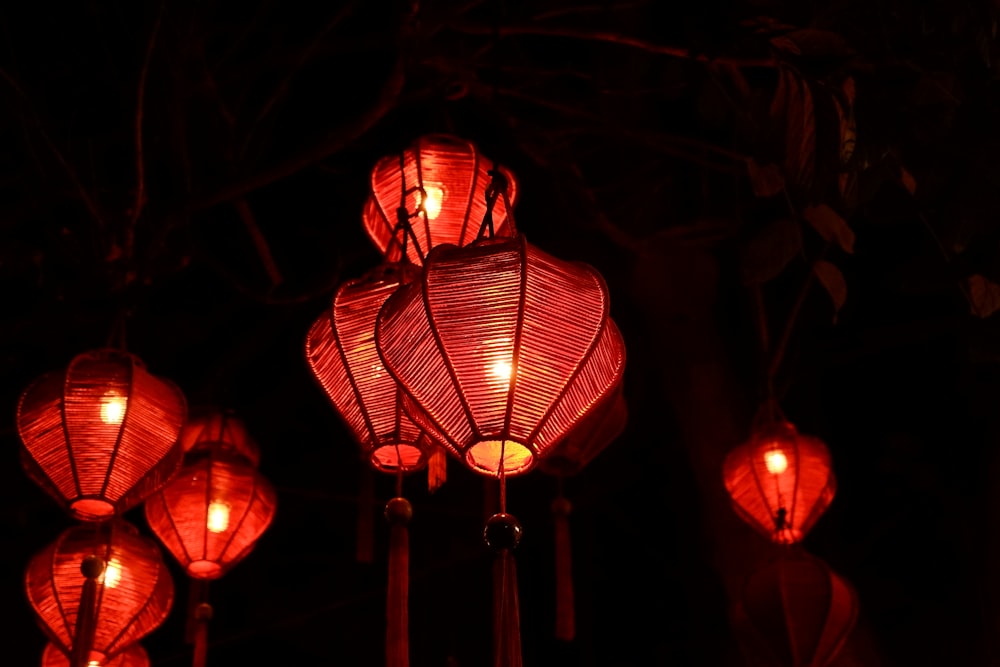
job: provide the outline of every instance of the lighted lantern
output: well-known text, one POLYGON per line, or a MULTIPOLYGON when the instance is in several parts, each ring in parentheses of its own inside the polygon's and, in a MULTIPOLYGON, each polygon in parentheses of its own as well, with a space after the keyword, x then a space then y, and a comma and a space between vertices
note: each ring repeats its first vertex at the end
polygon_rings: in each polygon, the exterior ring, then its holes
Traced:
MULTIPOLYGON (((103 662, 89 661, 88 667, 149 667, 150 663, 147 653, 141 644, 136 643, 129 646, 116 655, 107 659, 103 662)), ((58 646, 52 643, 48 643, 43 651, 41 667, 72 667, 70 656, 62 652, 58 646)))
POLYGON ((509 476, 527 472, 597 403, 618 384, 626 359, 623 339, 608 314, 608 291, 600 274, 584 264, 561 261, 532 246, 520 234, 511 238, 484 239, 468 246, 440 245, 428 255, 421 280, 405 286, 387 300, 377 320, 375 340, 385 365, 407 395, 411 417, 475 471, 490 476, 509 476))
POLYGON ((784 667, 826 667, 832 663, 842 649, 855 625, 858 613, 858 600, 856 592, 849 582, 834 572, 820 559, 803 553, 793 557, 781 557, 750 575, 740 599, 734 607, 734 625, 748 651, 758 659, 784 667))
POLYGON ((209 447, 219 447, 230 450, 244 457, 256 466, 260 463, 260 451, 259 446, 247 430, 245 424, 233 410, 214 408, 201 408, 184 424, 179 437, 182 449, 186 453, 209 447))
POLYGON ((776 543, 789 544, 801 541, 834 499, 836 485, 829 450, 820 439, 800 434, 792 424, 782 419, 771 420, 756 430, 750 439, 730 452, 723 462, 723 479, 736 511, 747 523, 776 543))
POLYGON ((108 349, 88 352, 74 357, 65 371, 48 374, 33 382, 22 394, 17 410, 17 425, 22 444, 21 460, 28 475, 79 520, 102 520, 123 512, 140 502, 169 478, 180 464, 182 453, 177 440, 187 412, 185 397, 173 383, 150 374, 140 360, 129 353, 108 349))
POLYGON ((359 279, 346 282, 336 291, 331 306, 312 326, 306 339, 306 357, 312 372, 361 447, 365 459, 377 470, 390 473, 415 471, 425 465, 431 444, 422 429, 411 420, 404 411, 400 388, 385 368, 376 348, 374 330, 377 317, 385 301, 403 285, 412 282, 416 270, 404 264, 383 264, 359 279))
MULTIPOLYGON (((420 137, 400 155, 387 156, 377 163, 371 173, 371 195, 364 206, 363 221, 367 233, 388 261, 395 262, 403 259, 398 210, 404 208, 414 237, 406 245, 406 255, 410 262, 420 265, 432 248, 440 244, 466 245, 476 239, 487 211, 486 193, 491 181, 490 171, 495 165, 481 154, 473 143, 453 136, 439 134, 420 137)), ((506 202, 498 201, 491 210, 494 236, 511 236, 514 228, 507 216, 506 202)), ((512 206, 516 199, 516 188, 513 176, 501 167, 509 185, 508 199, 512 206)))
POLYGON ((81 651, 88 662, 101 665, 155 629, 165 620, 172 606, 174 591, 173 582, 156 543, 140 535, 134 527, 120 519, 96 524, 78 524, 64 531, 57 540, 30 559, 25 578, 27 597, 41 626, 57 649, 68 656, 74 656, 74 649, 81 651))
POLYGON ((197 579, 217 579, 251 552, 258 539, 271 523, 276 509, 276 492, 266 478, 244 457, 224 447, 211 447, 196 450, 189 454, 185 464, 169 483, 146 500, 144 510, 149 526, 190 577, 197 579))

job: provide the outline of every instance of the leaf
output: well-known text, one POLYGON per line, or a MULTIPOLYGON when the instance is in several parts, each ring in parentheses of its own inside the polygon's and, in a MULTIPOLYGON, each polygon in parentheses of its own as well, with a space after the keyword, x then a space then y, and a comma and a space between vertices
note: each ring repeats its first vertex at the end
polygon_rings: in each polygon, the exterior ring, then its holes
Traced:
POLYGON ((772 127, 783 130, 785 159, 784 164, 786 180, 808 190, 811 186, 814 178, 816 145, 815 111, 812 93, 808 84, 794 68, 782 65, 777 87, 769 112, 772 127))
POLYGON ((817 206, 807 206, 803 211, 803 216, 818 233, 827 241, 835 241, 841 249, 850 254, 854 253, 855 234, 844 219, 835 211, 826 204, 821 204, 817 206))
POLYGON ((979 274, 974 274, 967 279, 968 293, 970 304, 970 309, 973 315, 982 318, 986 318, 1000 309, 1000 286, 979 274))
POLYGON ((838 115, 840 144, 839 155, 840 165, 842 169, 848 165, 856 147, 856 120, 854 110, 855 88, 853 77, 848 76, 842 84, 840 94, 833 94, 834 106, 838 115))
POLYGON ((802 247, 801 227, 797 220, 790 218, 779 218, 766 223, 740 250, 740 268, 744 284, 749 285, 761 284, 770 281, 779 275, 802 247))
POLYGON ((747 159, 747 168, 754 195, 758 197, 769 197, 780 193, 785 188, 785 182, 781 172, 780 168, 772 164, 761 165, 752 159, 747 159))
POLYGON ((847 286, 843 275, 839 268, 827 260, 818 260, 813 268, 814 273, 826 290, 832 300, 834 308, 833 322, 836 323, 838 315, 846 300, 847 294, 847 286))
POLYGON ((899 177, 901 183, 911 195, 914 195, 917 187, 914 177, 904 168, 900 165, 900 173, 899 177))

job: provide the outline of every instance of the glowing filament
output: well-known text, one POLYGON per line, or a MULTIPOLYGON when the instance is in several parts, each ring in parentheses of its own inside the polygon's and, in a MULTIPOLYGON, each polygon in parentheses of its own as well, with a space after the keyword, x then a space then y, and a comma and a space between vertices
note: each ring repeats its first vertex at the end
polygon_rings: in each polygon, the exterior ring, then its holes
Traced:
POLYGON ((502 380, 509 380, 511 375, 512 368, 510 362, 496 362, 490 369, 490 373, 495 377, 502 380))
POLYGON ((423 189, 424 193, 426 193, 426 197, 421 196, 420 191, 418 191, 418 205, 425 213, 429 220, 435 220, 439 215, 441 210, 444 194, 443 190, 440 186, 430 185, 425 185, 423 189))
POLYGON ((100 417, 102 422, 106 424, 113 425, 121 424, 124 416, 126 405, 125 398, 116 392, 108 392, 102 397, 100 405, 100 417))
POLYGON ((213 533, 222 533, 228 528, 230 515, 230 506, 224 502, 214 501, 209 504, 207 516, 207 530, 213 533))
POLYGON ((115 588, 121 582, 122 572, 121 563, 116 559, 111 559, 106 565, 105 569, 101 577, 101 581, 106 588, 115 588))
POLYGON ((787 470, 788 466, 787 456, 779 449, 772 449, 764 453, 764 461, 768 472, 773 475, 779 475, 783 473, 787 470))

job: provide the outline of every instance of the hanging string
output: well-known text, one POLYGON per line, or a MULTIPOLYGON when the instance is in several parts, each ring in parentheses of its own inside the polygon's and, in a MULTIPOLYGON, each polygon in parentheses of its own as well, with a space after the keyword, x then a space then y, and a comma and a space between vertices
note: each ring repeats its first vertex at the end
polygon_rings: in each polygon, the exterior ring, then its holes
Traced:
POLYGON ((390 543, 386 606, 386 667, 409 667, 408 616, 409 535, 408 526, 412 518, 412 506, 402 495, 401 483, 403 474, 400 472, 397 483, 397 495, 386 504, 384 514, 390 525, 390 543))
POLYGON ((572 573, 572 558, 569 519, 573 506, 563 493, 563 479, 560 474, 557 478, 557 496, 551 504, 554 529, 555 572, 556 588, 556 607, 555 636, 559 641, 572 641, 575 636, 575 600, 572 573))
POLYGON ((98 555, 92 554, 85 557, 81 565, 81 571, 85 579, 82 590, 73 639, 72 667, 88 667, 96 628, 98 581, 105 570, 105 559, 98 555))
POLYGON ((488 231, 490 240, 495 237, 493 214, 497 199, 502 196, 504 202, 505 213, 513 230, 513 219, 507 191, 508 185, 508 180, 501 170, 498 163, 494 163, 493 169, 488 170, 491 181, 485 192, 486 210, 476 238, 481 239, 484 233, 488 231))
MULTIPOLYGON (((405 173, 405 151, 399 154, 400 167, 399 167, 401 191, 400 203, 396 210, 396 223, 389 243, 385 251, 385 256, 391 256, 394 245, 399 247, 402 261, 408 261, 407 250, 407 243, 412 240, 414 251, 419 257, 423 258, 424 254, 410 222, 411 218, 422 213, 426 214, 426 208, 427 194, 423 187, 419 185, 411 189, 407 188, 405 173), (416 211, 411 214, 406 207, 406 198, 412 192, 419 192, 419 199, 416 211)), ((418 157, 418 171, 419 169, 419 155, 418 157)))

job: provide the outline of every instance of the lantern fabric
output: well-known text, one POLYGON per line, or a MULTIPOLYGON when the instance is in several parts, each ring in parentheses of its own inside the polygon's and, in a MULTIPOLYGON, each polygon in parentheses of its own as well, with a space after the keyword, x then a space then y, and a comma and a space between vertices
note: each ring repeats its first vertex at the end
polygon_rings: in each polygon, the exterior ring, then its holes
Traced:
POLYGON ((272 522, 276 509, 276 492, 268 480, 245 458, 221 446, 206 450, 198 450, 189 455, 186 463, 169 483, 146 500, 143 508, 149 526, 190 577, 197 579, 217 579, 250 553, 259 538, 272 522))
MULTIPOLYGON (((135 643, 125 648, 118 654, 99 663, 92 663, 90 667, 149 667, 150 663, 147 652, 141 644, 135 643)), ((46 646, 43 652, 41 667, 72 667, 70 657, 62 652, 58 646, 50 642, 46 646)))
MULTIPOLYGON (((402 205, 409 214, 413 237, 406 242, 406 259, 419 266, 433 247, 443 244, 465 245, 475 241, 487 211, 486 192, 492 180, 489 171, 495 166, 471 142, 451 135, 435 134, 420 137, 400 155, 387 156, 377 163, 371 173, 371 194, 363 209, 363 224, 369 236, 388 261, 395 262, 403 259, 397 209, 402 205)), ((515 230, 502 197, 498 197, 492 211, 494 236, 512 236, 515 230)), ((500 170, 508 184, 507 198, 512 207, 516 201, 517 189, 513 175, 501 166, 500 170)))
POLYGON ((628 411, 623 389, 623 382, 619 382, 615 389, 586 415, 572 429, 539 463, 540 471, 557 476, 569 476, 577 474, 620 435, 624 430, 628 420, 628 411))
POLYGON ((203 448, 222 447, 244 457, 256 467, 260 462, 260 449, 258 444, 248 431, 244 422, 233 410, 213 407, 203 407, 194 412, 182 428, 179 438, 182 450, 187 453, 203 448))
POLYGON ((331 307, 318 318, 309 331, 306 343, 306 356, 310 369, 361 447, 365 458, 374 468, 386 472, 409 472, 425 467, 432 443, 424 432, 404 411, 401 389, 385 369, 375 345, 374 330, 379 311, 387 299, 403 285, 412 282, 416 274, 413 267, 402 264, 383 264, 359 279, 346 282, 336 292, 331 307))
POLYGON ((174 585, 156 542, 139 534, 135 527, 118 518, 97 524, 78 524, 66 530, 50 545, 34 556, 29 562, 25 577, 27 596, 39 623, 53 644, 66 655, 72 655, 76 624, 85 578, 80 567, 85 557, 96 554, 105 562, 105 568, 99 579, 94 616, 94 633, 90 660, 102 664, 158 627, 166 618, 173 603, 174 585))
POLYGON ((625 358, 624 340, 608 315, 608 291, 601 275, 585 264, 561 261, 532 246, 521 236, 482 240, 466 247, 440 245, 428 255, 421 279, 403 287, 386 301, 376 324, 376 344, 386 367, 407 395, 406 405, 413 419, 475 471, 492 477, 525 473, 621 380, 625 358))
POLYGON ((792 423, 778 419, 757 430, 750 439, 729 453, 723 462, 723 479, 736 513, 755 529, 776 543, 789 544, 802 540, 833 500, 836 490, 836 481, 828 448, 820 439, 800 434, 792 423))
POLYGON ((735 606, 733 616, 736 629, 750 653, 760 660, 783 667, 826 667, 832 663, 842 649, 855 625, 859 607, 857 594, 849 582, 834 572, 821 559, 804 553, 789 557, 783 557, 767 564, 749 577, 742 594, 735 606))
POLYGON ((180 464, 182 453, 177 439, 188 409, 183 394, 172 382, 152 375, 137 357, 119 350, 103 349, 80 354, 72 360, 65 371, 47 374, 34 382, 22 393, 17 410, 17 425, 22 444, 21 461, 28 475, 75 517, 82 520, 101 520, 128 510, 165 482, 180 464))

